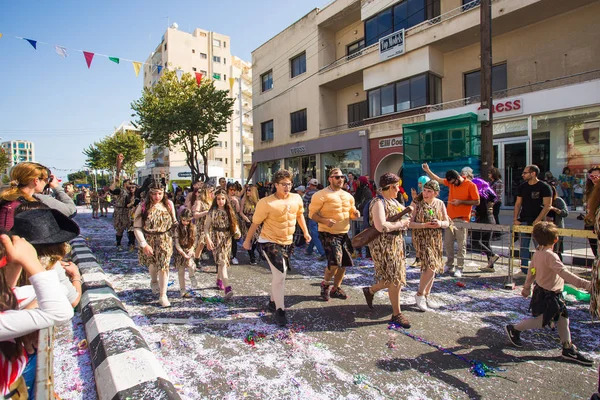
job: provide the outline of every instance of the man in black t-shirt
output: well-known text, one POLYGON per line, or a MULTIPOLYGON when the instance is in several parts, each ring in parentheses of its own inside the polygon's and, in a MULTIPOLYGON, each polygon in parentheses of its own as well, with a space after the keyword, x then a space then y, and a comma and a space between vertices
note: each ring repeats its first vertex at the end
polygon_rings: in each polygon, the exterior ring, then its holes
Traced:
MULTIPOLYGON (((537 177, 540 172, 539 168, 535 165, 528 165, 523 169, 522 176, 525 181, 518 189, 517 197, 514 208, 514 225, 533 225, 538 222, 544 220, 551 208, 552 200, 552 191, 550 187, 547 183, 540 181, 537 177)), ((529 266, 530 254, 529 247, 531 238, 531 234, 522 233, 520 236, 520 254, 522 271, 527 274, 527 268, 523 268, 529 266)))

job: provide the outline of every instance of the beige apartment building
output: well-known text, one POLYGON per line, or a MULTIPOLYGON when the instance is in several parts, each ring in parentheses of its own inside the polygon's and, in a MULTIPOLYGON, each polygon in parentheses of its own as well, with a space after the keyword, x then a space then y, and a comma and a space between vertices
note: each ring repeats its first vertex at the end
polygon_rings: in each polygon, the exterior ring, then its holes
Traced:
POLYGON ((9 156, 10 161, 6 170, 0 172, 3 175, 9 175, 11 169, 17 164, 23 162, 35 162, 35 147, 33 142, 24 140, 12 140, 8 141, 3 141, 0 145, 3 149, 9 156))
MULTIPOLYGON (((480 9, 478 0, 337 0, 323 9, 315 9, 252 52, 254 72, 254 119, 256 123, 253 159, 259 166, 254 180, 269 180, 273 172, 282 167, 293 169, 296 184, 304 184, 312 176, 323 182, 329 167, 338 166, 346 172, 367 175, 376 181, 383 172, 404 173, 406 189, 417 186, 415 172, 423 161, 438 165, 440 172, 451 166, 471 165, 478 169, 480 151, 478 115, 480 88, 480 9)), ((599 133, 600 115, 600 2, 591 0, 492 0, 494 122, 495 165, 501 169, 506 185, 503 204, 510 206, 514 201, 513 190, 520 181, 522 167, 533 162, 558 177, 567 166, 581 179, 592 164, 600 164, 599 133)))
MULTIPOLYGON (((244 176, 247 176, 251 163, 253 135, 252 130, 252 71, 251 64, 231 55, 231 41, 228 36, 196 28, 192 34, 179 30, 177 24, 173 24, 166 31, 155 50, 147 60, 144 69, 144 86, 148 87, 156 83, 164 69, 180 70, 193 76, 197 73, 202 74, 202 79, 211 79, 218 90, 227 90, 235 101, 232 119, 227 128, 217 139, 218 145, 209 152, 209 176, 214 177, 240 178, 242 165, 245 169, 244 176)), ((150 175, 159 178, 163 173, 169 180, 184 182, 192 177, 184 153, 178 149, 154 147, 147 148, 145 166, 138 171, 138 181, 150 175)))

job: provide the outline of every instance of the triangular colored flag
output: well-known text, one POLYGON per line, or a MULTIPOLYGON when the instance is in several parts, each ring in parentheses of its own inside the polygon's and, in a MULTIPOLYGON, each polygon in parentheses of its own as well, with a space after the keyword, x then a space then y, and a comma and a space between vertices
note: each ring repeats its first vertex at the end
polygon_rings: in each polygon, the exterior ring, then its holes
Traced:
POLYGON ((120 59, 116 57, 108 57, 110 61, 114 62, 114 63, 118 64, 120 63, 120 59))
POLYGON ((202 73, 198 72, 195 73, 196 79, 198 86, 200 86, 202 78, 202 73))
POLYGON ((84 56, 89 70, 90 67, 94 56, 94 53, 83 51, 84 56))
POLYGON ((28 39, 24 38, 24 40, 28 41, 34 49, 37 49, 37 41, 35 40, 28 39))
POLYGON ((159 65, 157 67, 158 74, 160 74, 163 67, 159 65))
POLYGON ((177 79, 180 81, 182 77, 183 73, 183 70, 179 69, 177 69, 176 72, 177 79))
POLYGON ((141 67, 141 62, 132 62, 133 66, 136 76, 137 78, 139 75, 139 74, 141 67))
POLYGON ((230 90, 234 89, 233 88, 234 82, 235 82, 235 78, 229 78, 230 90))
POLYGON ((68 56, 67 51, 67 49, 61 46, 55 45, 55 50, 57 53, 59 55, 64 58, 65 58, 68 56))

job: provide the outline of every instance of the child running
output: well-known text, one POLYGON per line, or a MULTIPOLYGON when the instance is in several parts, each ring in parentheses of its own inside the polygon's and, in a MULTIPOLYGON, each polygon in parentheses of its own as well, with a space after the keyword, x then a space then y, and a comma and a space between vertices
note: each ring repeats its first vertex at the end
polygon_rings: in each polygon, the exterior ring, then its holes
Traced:
POLYGON ((571 341, 567 308, 562 294, 565 281, 577 287, 591 290, 591 283, 569 272, 553 250, 554 245, 558 240, 558 229, 552 222, 540 221, 533 226, 533 237, 539 246, 533 257, 521 295, 526 298, 531 294, 531 286, 535 279, 535 285, 530 306, 534 318, 524 320, 515 325, 506 325, 505 329, 512 344, 519 348, 523 346, 520 335, 523 330, 538 329, 556 323, 562 345, 562 358, 588 366, 593 365, 593 361, 580 353, 571 341))
POLYGON ((236 215, 232 207, 228 196, 226 190, 222 189, 218 189, 215 193, 215 197, 207 214, 204 228, 205 242, 208 250, 212 250, 217 270, 217 287, 221 290, 225 290, 225 298, 230 299, 233 295, 232 287, 229 284, 228 270, 230 263, 231 248, 233 239, 237 240, 241 236, 238 225, 236 215))
POLYGON ((194 259, 194 246, 196 238, 196 226, 191 223, 193 214, 190 209, 184 208, 181 212, 179 218, 179 223, 175 230, 174 239, 176 252, 175 255, 175 265, 178 270, 179 285, 180 289, 180 294, 182 298, 188 298, 192 295, 186 290, 185 275, 185 270, 188 269, 189 277, 191 282, 192 290, 198 287, 195 275, 196 265, 194 259))

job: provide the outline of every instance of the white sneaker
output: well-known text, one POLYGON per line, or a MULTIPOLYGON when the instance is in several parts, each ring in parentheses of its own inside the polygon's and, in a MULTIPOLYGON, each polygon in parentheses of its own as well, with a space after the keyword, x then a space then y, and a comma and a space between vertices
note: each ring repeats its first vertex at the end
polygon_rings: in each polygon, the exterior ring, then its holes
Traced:
POLYGON ((461 278, 463 275, 462 270, 460 269, 456 269, 453 274, 454 277, 461 278))
POLYGON ((159 304, 163 307, 170 307, 171 305, 171 304, 168 299, 167 296, 162 296, 160 297, 159 298, 159 304))
POLYGON ((415 298, 416 305, 420 310, 424 312, 428 311, 427 301, 425 297, 426 296, 420 295, 422 296, 416 295, 415 298))
POLYGON ((239 263, 238 259, 235 256, 231 261, 232 264, 234 265, 238 265, 239 263))
POLYGON ((426 304, 429 309, 439 309, 441 306, 441 304, 434 299, 428 296, 425 297, 426 300, 426 304))
POLYGON ((445 265, 444 268, 444 274, 450 274, 454 272, 455 270, 454 266, 445 265))

